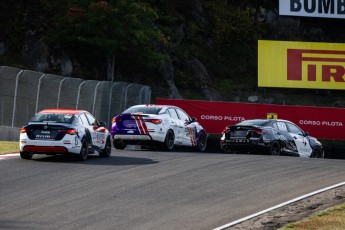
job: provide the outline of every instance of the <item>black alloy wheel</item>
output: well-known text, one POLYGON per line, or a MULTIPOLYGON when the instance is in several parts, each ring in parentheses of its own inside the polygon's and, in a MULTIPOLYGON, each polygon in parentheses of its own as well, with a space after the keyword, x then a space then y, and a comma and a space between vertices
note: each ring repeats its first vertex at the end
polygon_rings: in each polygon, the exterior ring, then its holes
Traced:
POLYGON ((89 145, 85 138, 82 141, 82 146, 80 152, 80 154, 78 156, 79 160, 84 161, 87 159, 88 155, 88 150, 89 152, 88 147, 89 145))
POLYGON ((206 150, 207 146, 207 137, 205 133, 204 132, 200 132, 197 140, 197 147, 196 145, 197 150, 201 151, 199 152, 204 152, 206 150))
POLYGON ((20 155, 22 159, 28 159, 28 160, 32 158, 34 154, 32 152, 28 152, 24 151, 19 153, 21 154, 20 155))
POLYGON ((279 156, 281 153, 281 149, 280 145, 278 141, 273 141, 270 146, 270 150, 269 150, 271 155, 274 155, 279 156))
POLYGON ((109 136, 106 141, 105 148, 99 152, 99 156, 102 157, 110 157, 111 153, 111 142, 109 136))
POLYGON ((165 141, 163 143, 163 149, 167 151, 172 151, 174 147, 174 143, 175 139, 174 132, 172 130, 168 130, 167 135, 166 133, 165 141))
POLYGON ((115 140, 114 139, 113 144, 116 149, 120 149, 121 150, 126 148, 126 143, 120 140, 121 141, 117 140, 115 140))
POLYGON ((324 154, 322 150, 319 146, 318 146, 314 148, 310 157, 313 158, 324 158, 324 154))

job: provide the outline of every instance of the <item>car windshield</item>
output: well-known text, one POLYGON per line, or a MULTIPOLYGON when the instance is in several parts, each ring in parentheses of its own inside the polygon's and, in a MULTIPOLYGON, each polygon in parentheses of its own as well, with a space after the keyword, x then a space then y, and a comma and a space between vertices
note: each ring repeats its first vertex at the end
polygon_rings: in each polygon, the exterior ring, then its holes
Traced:
POLYGON ((72 123, 73 119, 73 115, 69 114, 65 114, 49 113, 41 113, 37 114, 29 121, 34 122, 44 122, 61 123, 68 123, 68 124, 72 123))
POLYGON ((238 125, 242 125, 246 126, 250 125, 259 126, 264 126, 270 122, 269 120, 246 120, 244 121, 243 121, 237 124, 238 125))
POLYGON ((124 111, 123 113, 135 113, 152 114, 157 114, 161 111, 162 107, 152 107, 144 106, 146 107, 142 106, 144 107, 132 107, 124 111))

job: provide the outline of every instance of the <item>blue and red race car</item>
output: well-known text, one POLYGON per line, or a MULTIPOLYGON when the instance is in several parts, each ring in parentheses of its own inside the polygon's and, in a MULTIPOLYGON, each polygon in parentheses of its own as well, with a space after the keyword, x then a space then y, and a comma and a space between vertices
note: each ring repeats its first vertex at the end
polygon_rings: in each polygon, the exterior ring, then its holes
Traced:
POLYGON ((205 151, 207 146, 207 134, 203 127, 197 122, 195 118, 191 118, 188 114, 179 107, 166 105, 157 105, 150 104, 146 105, 136 105, 129 108, 120 114, 114 117, 112 121, 111 133, 114 147, 117 149, 123 149, 128 145, 149 145, 155 147, 160 147, 168 151, 173 150, 175 146, 189 146, 199 151, 205 151))

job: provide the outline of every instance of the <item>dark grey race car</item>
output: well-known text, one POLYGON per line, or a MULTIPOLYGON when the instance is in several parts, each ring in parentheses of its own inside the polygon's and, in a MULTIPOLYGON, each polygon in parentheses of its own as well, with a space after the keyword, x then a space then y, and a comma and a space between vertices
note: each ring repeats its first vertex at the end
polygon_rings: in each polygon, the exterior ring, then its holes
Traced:
POLYGON ((242 153, 254 152, 267 153, 273 155, 278 155, 285 154, 302 157, 323 158, 324 156, 324 150, 322 144, 315 138, 311 136, 295 124, 289 121, 280 119, 255 119, 251 120, 246 120, 235 125, 227 126, 223 132, 220 141, 221 148, 224 152, 237 153, 235 152, 242 153))

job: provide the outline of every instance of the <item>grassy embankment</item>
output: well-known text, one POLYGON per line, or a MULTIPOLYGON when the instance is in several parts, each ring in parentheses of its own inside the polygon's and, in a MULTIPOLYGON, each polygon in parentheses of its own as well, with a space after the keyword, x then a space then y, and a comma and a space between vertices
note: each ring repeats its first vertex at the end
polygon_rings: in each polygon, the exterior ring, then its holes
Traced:
POLYGON ((336 206, 332 207, 313 215, 306 219, 293 223, 291 223, 280 229, 282 230, 308 230, 312 229, 321 230, 341 230, 345 228, 345 204, 343 204, 336 206))
POLYGON ((16 142, 4 141, 0 141, 0 155, 2 154, 15 153, 19 153, 19 142, 15 141, 16 142))

